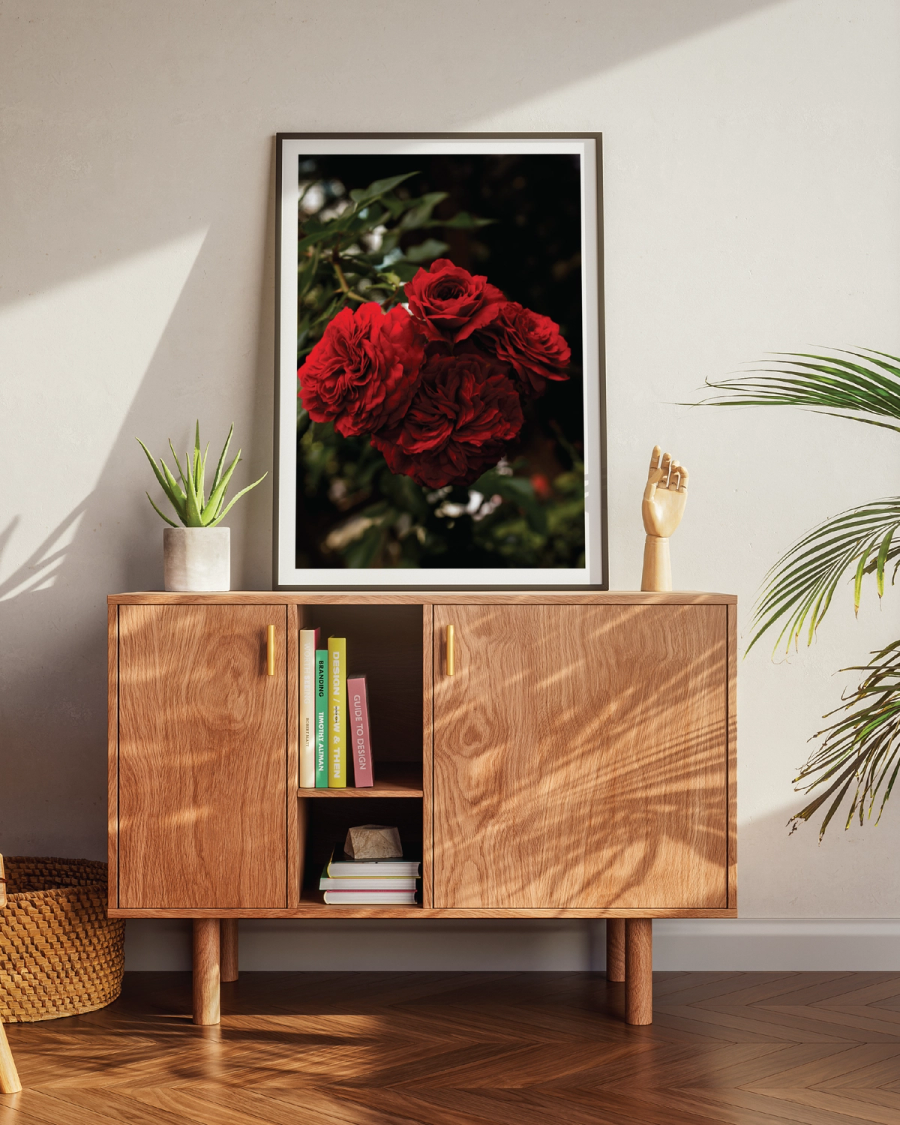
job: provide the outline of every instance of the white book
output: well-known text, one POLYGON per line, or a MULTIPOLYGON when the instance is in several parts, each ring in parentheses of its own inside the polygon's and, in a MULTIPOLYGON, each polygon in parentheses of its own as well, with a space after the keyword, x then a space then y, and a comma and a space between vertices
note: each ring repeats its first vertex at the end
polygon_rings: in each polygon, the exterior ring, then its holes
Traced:
POLYGON ((300 689, 299 712, 299 787, 304 788, 316 788, 315 756, 315 656, 318 633, 317 629, 302 629, 300 633, 300 689))
POLYGON ((353 860, 343 854, 342 845, 337 844, 323 874, 325 878, 339 878, 404 877, 419 877, 421 873, 421 861, 417 859, 353 860))
POLYGON ((364 891, 324 891, 324 903, 330 905, 374 905, 378 906, 395 905, 415 905, 416 891, 364 891))
POLYGON ((342 877, 332 877, 322 876, 318 885, 320 890, 342 891, 359 890, 388 890, 415 891, 417 882, 416 877, 380 877, 376 876, 342 877))

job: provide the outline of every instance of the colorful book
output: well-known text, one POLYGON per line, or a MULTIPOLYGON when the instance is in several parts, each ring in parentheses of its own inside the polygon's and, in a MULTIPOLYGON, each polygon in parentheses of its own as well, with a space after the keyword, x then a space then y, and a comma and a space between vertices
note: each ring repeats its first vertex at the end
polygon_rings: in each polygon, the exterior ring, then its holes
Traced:
POLYGON ((334 847, 331 858, 326 866, 323 876, 328 878, 384 876, 395 877, 417 877, 421 875, 421 859, 355 860, 344 855, 342 845, 338 844, 334 847))
POLYGON ((315 788, 328 788, 328 650, 317 650, 315 655, 315 788))
POLYGON ((299 784, 301 788, 314 788, 316 784, 315 775, 315 656, 318 640, 318 629, 302 629, 300 633, 300 690, 299 713, 299 784))
POLYGON ((348 729, 354 772, 354 787, 373 787, 373 777, 366 679, 365 675, 355 675, 347 678, 348 720, 348 729))
POLYGON ((377 906, 398 905, 416 905, 416 891, 375 891, 356 890, 354 891, 324 891, 324 903, 330 905, 373 905, 377 906))
POLYGON ((329 725, 328 734, 328 787, 345 788, 347 783, 346 680, 346 638, 329 637, 328 642, 329 725))

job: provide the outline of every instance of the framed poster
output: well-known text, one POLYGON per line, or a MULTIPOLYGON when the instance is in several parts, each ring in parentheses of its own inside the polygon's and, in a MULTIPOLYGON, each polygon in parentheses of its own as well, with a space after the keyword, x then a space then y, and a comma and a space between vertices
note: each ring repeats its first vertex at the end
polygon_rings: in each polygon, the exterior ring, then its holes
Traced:
POLYGON ((275 587, 607 587, 602 301, 601 154, 598 134, 279 134, 277 138, 277 307, 275 587))

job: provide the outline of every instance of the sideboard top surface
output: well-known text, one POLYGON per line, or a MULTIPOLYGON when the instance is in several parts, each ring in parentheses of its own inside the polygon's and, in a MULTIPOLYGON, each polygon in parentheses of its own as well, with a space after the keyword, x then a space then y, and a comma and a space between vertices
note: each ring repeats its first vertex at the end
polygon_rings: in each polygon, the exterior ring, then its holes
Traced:
POLYGON ((177 593, 154 591, 120 593, 108 596, 109 606, 135 604, 247 604, 292 605, 335 604, 519 604, 682 605, 735 605, 738 597, 733 594, 686 591, 663 592, 621 591, 510 591, 467 590, 463 591, 379 591, 313 590, 307 591, 238 591, 177 593))

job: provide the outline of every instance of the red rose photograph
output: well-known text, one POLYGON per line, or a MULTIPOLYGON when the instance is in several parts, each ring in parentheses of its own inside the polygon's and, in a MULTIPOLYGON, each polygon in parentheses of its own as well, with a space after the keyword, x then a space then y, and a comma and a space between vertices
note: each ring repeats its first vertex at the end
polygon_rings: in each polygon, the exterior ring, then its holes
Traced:
MULTIPOLYGON (((548 151, 512 151, 430 152, 344 152, 325 144, 305 146, 281 170, 291 210, 282 213, 282 350, 296 327, 293 363, 295 433, 289 437, 286 386, 281 387, 280 441, 287 446, 279 492, 279 578, 351 577, 353 571, 369 571, 377 585, 387 571, 409 584, 412 569, 423 570, 422 584, 479 581, 603 584, 602 424, 598 337, 599 283, 586 284, 586 245, 593 274, 599 269, 597 228, 585 220, 585 154, 570 144, 548 151)), ((282 353, 279 366, 284 385, 290 359, 282 353)))

